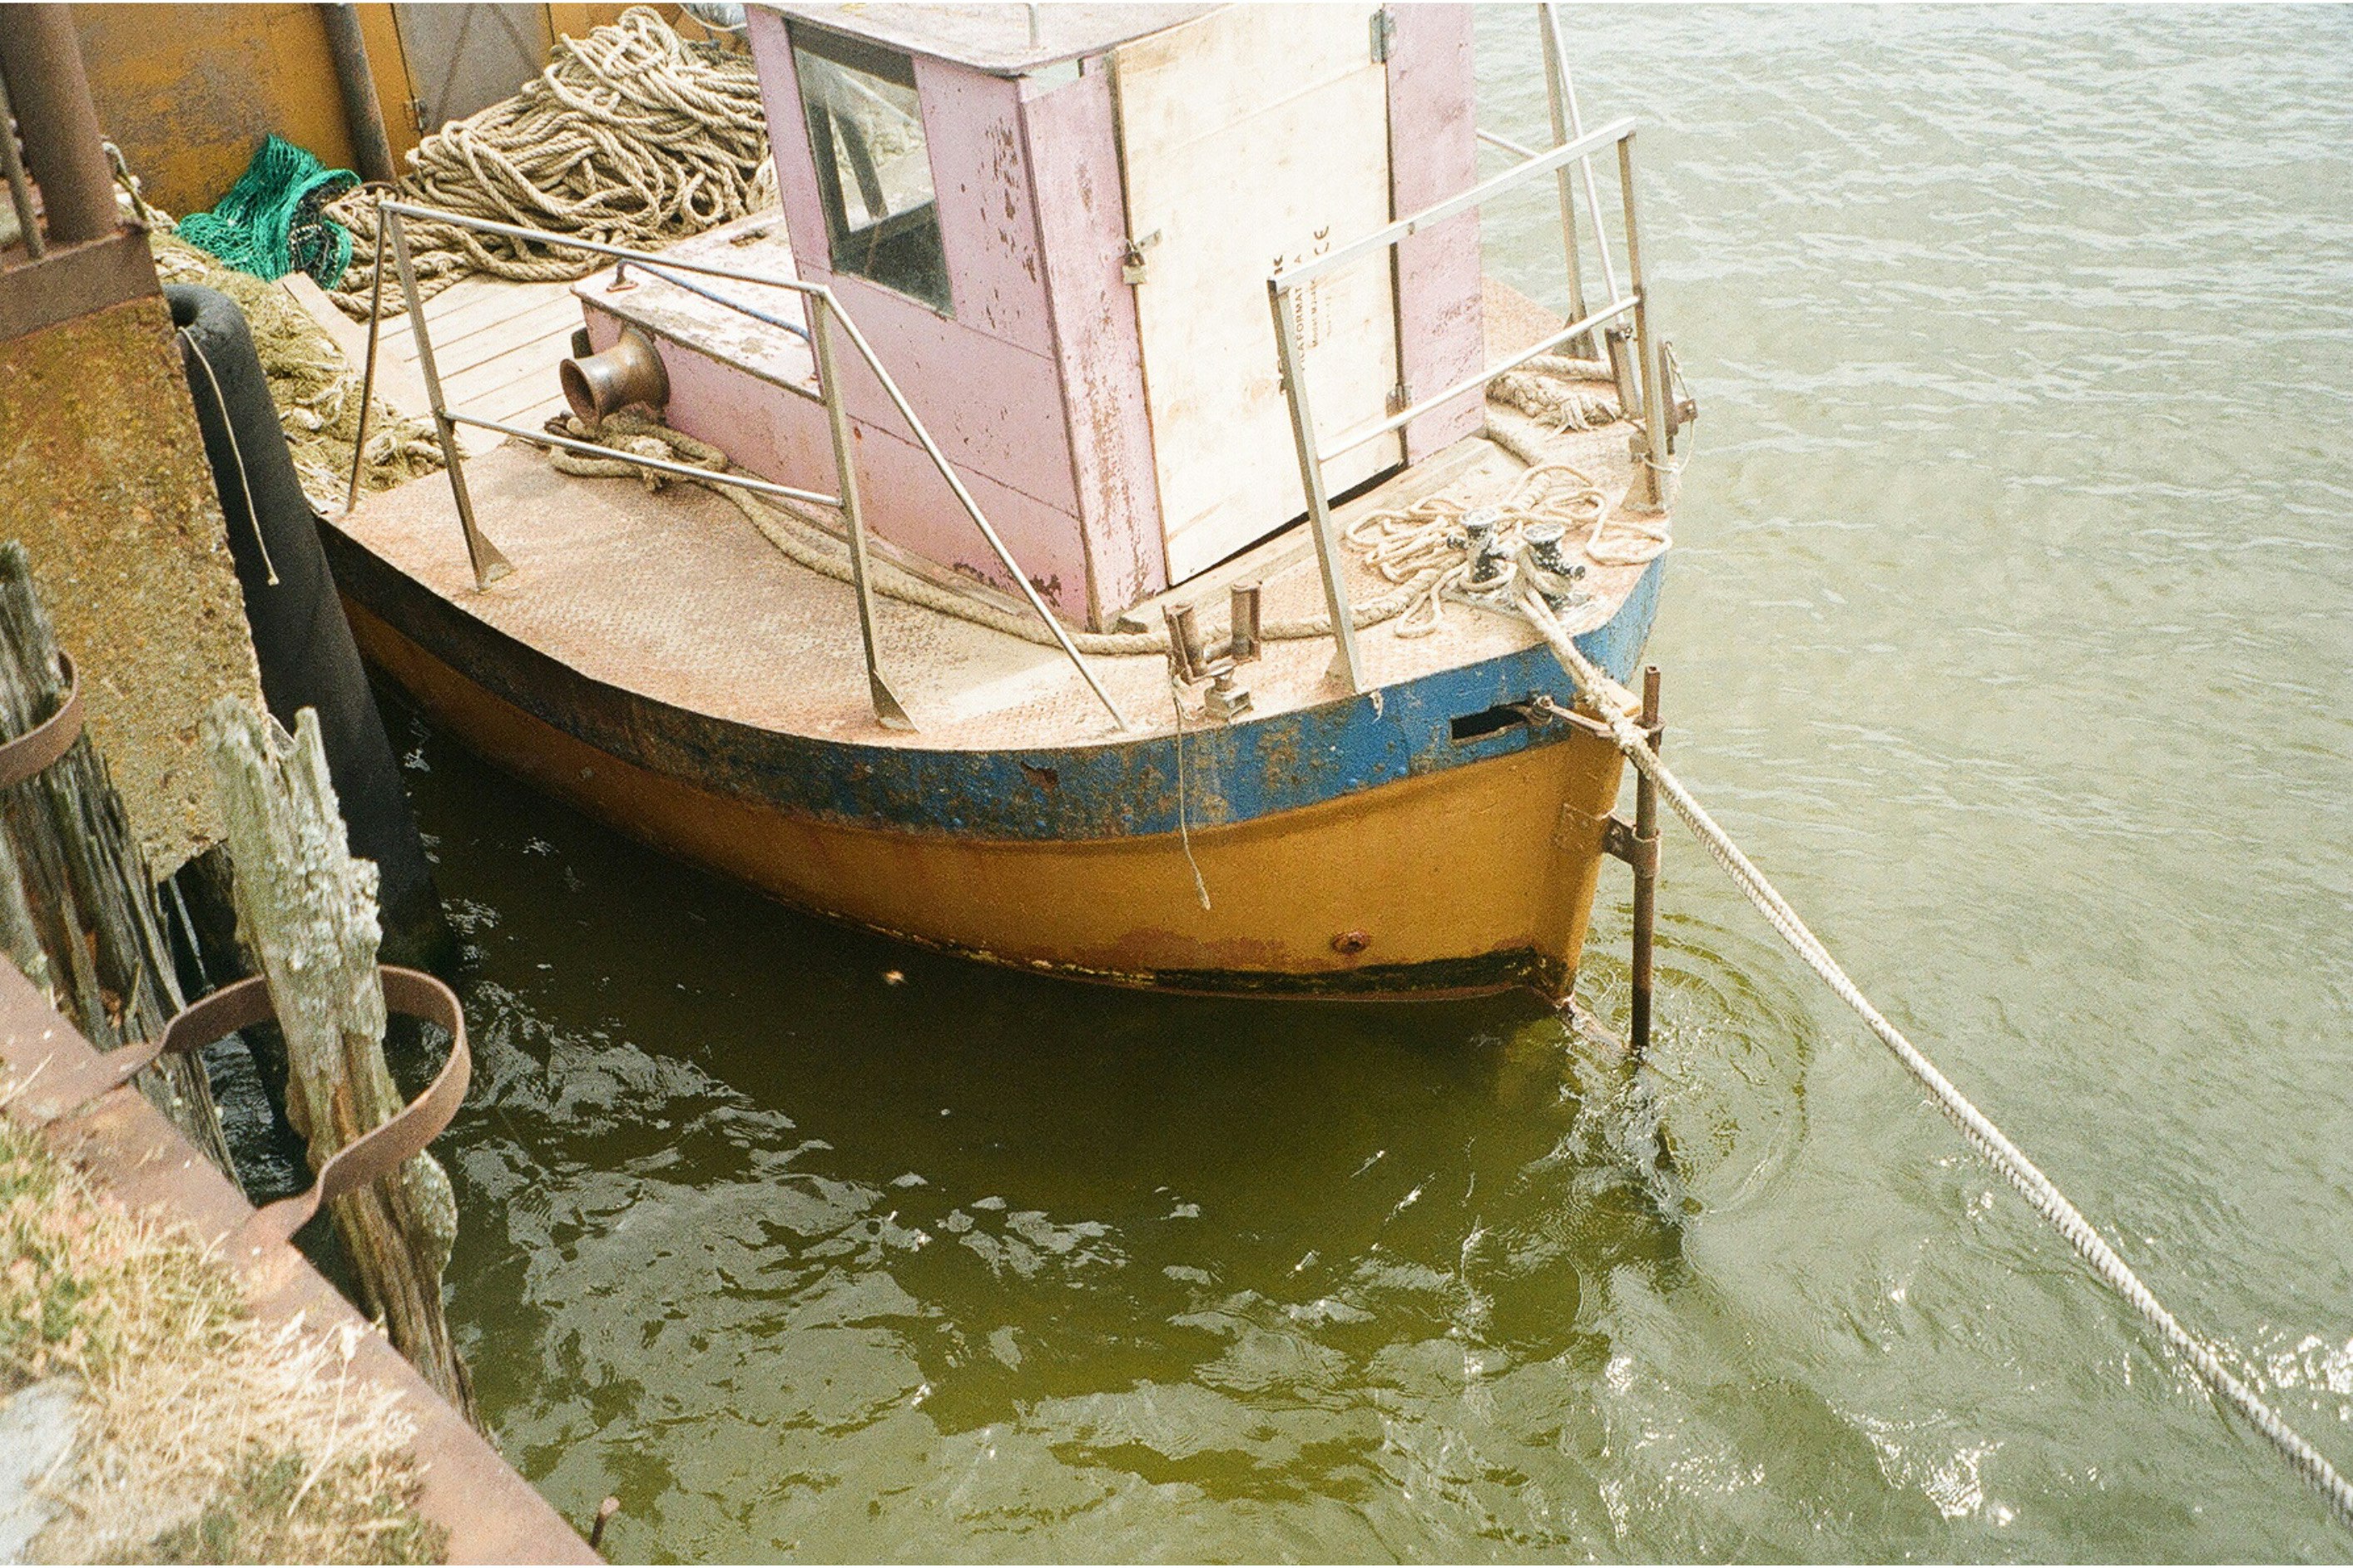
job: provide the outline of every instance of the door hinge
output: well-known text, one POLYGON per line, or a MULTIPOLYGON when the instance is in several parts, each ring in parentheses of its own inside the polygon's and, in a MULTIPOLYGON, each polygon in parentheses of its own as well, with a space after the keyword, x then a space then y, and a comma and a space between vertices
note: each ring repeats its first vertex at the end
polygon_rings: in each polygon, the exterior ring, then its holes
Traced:
POLYGON ((1369 21, 1370 58, 1372 63, 1384 64, 1388 60, 1396 29, 1395 19, 1388 8, 1384 6, 1374 11, 1369 21))
POLYGON ((406 104, 416 129, 421 133, 429 132, 427 106, 422 98, 411 98, 406 104))
POLYGON ((1161 242, 1161 231, 1155 230, 1141 238, 1132 238, 1126 243, 1123 256, 1123 280, 1129 285, 1140 285, 1148 279, 1148 260, 1147 252, 1161 242))
POLYGON ((1388 395, 1386 413, 1393 416, 1402 412, 1411 405, 1410 392, 1406 383, 1400 381, 1393 384, 1388 395))

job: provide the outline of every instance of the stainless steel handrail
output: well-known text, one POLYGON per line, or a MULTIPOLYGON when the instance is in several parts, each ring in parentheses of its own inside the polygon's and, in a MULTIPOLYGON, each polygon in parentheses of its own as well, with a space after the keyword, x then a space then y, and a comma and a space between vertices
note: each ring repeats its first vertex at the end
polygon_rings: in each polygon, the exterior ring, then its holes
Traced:
POLYGON ((1384 249, 1425 229, 1480 205, 1503 190, 1525 179, 1552 171, 1633 134, 1636 121, 1626 117, 1579 138, 1546 151, 1456 195, 1349 243, 1276 272, 1273 277, 1291 288, 1309 281, 1366 253, 1384 249))
MULTIPOLYGON (((855 321, 828 286, 771 277, 387 199, 377 204, 379 236, 387 236, 411 321, 417 359, 479 591, 513 572, 512 565, 480 529, 465 479, 455 427, 468 426, 677 476, 699 479, 840 510, 849 538, 864 654, 878 721, 893 728, 913 728, 881 671, 866 531, 859 499, 846 410, 828 327, 839 324, 1002 565, 1121 732, 1133 727, 1049 607, 855 321), (808 338, 818 360, 820 393, 832 430, 839 493, 830 495, 732 474, 727 475, 459 413, 448 407, 433 359, 428 324, 406 245, 406 222, 414 218, 614 258, 661 277, 665 271, 702 275, 797 293, 810 300, 815 319, 808 338)), ((666 277, 664 280, 764 324, 797 332, 797 329, 747 304, 666 277)), ((381 312, 382 275, 379 264, 372 302, 366 379, 372 384, 381 312)), ((353 496, 365 437, 365 405, 354 450, 353 496)))
MULTIPOLYGON (((1637 480, 1642 502, 1657 505, 1662 499, 1656 464, 1662 453, 1661 385, 1651 334, 1638 235, 1631 156, 1635 121, 1624 118, 1589 132, 1557 137, 1557 145, 1539 152, 1482 132, 1479 138, 1523 157, 1514 167, 1349 243, 1271 274, 1267 284, 1282 375, 1335 650, 1334 672, 1352 692, 1365 689, 1343 557, 1324 473, 1325 463, 1411 424, 1415 420, 1540 355, 1630 315, 1639 363, 1648 459, 1637 480), (1561 184, 1562 234, 1575 321, 1544 339, 1385 417, 1355 426, 1327 444, 1317 434, 1290 300, 1298 289, 1368 255, 1390 250, 1405 239, 1478 206, 1514 185, 1546 174, 1557 174, 1561 184), (1591 181, 1591 155, 1614 144, 1619 153, 1629 277, 1626 291, 1620 291, 1591 181), (1581 165, 1611 299, 1599 309, 1586 310, 1568 168, 1581 165)), ((1566 68, 1559 57, 1557 24, 1546 6, 1545 47, 1556 128, 1576 119, 1574 102, 1566 97, 1566 68)))

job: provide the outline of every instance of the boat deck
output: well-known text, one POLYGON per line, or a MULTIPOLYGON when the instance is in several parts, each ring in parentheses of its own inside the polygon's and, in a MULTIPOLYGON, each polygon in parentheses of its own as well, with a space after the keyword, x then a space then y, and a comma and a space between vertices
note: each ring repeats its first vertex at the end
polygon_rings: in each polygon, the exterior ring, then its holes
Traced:
MULTIPOLYGON (((532 428, 565 410, 556 367, 571 352, 571 334, 582 322, 570 282, 520 282, 479 274, 465 279, 426 301, 424 308, 436 365, 448 406, 479 416, 532 428)), ((378 343, 376 395, 400 414, 429 420, 430 406, 406 314, 384 320, 378 343)), ((290 291, 332 337, 353 366, 365 363, 367 326, 346 316, 298 272, 286 281, 290 291)), ((491 452, 504 437, 470 426, 459 426, 460 449, 470 458, 491 452)))
MULTIPOLYGON (((475 617, 596 681, 686 710, 770 731, 875 745, 966 750, 1086 745, 1115 737, 1109 717, 1060 651, 887 597, 878 597, 877 631, 883 672, 918 728, 913 733, 880 727, 870 705, 852 589, 782 556, 729 501, 701 488, 561 476, 539 448, 511 441, 466 464, 479 523, 516 568, 485 592, 474 587, 447 478, 430 475, 371 498, 335 525, 384 562, 475 617)), ((1157 626, 1161 601, 1198 603, 1205 630, 1223 627, 1228 584, 1260 578, 1266 624, 1312 616, 1324 604, 1310 536, 1301 524, 1130 613, 1136 623, 1157 626)), ((1391 623, 1358 634, 1368 682, 1383 687, 1531 647, 1537 636, 1522 621, 1455 604, 1435 635, 1399 637, 1391 623)), ((1516 458, 1475 435, 1397 475, 1337 511, 1340 521, 1441 492, 1474 506, 1502 500, 1524 470, 1516 458)), ((1303 708, 1343 694, 1328 676, 1334 647, 1328 636, 1266 643, 1263 657, 1237 672, 1259 715, 1303 708)), ((1177 722, 1164 655, 1090 658, 1089 661, 1139 733, 1166 732, 1177 722)), ((1620 496, 1632 478, 1623 426, 1550 436, 1546 451, 1620 496)), ((1567 616, 1573 632, 1606 623, 1636 584, 1642 568, 1590 565, 1583 585, 1593 599, 1567 616)), ((1389 585, 1350 558, 1347 581, 1356 604, 1379 596, 1389 585)))

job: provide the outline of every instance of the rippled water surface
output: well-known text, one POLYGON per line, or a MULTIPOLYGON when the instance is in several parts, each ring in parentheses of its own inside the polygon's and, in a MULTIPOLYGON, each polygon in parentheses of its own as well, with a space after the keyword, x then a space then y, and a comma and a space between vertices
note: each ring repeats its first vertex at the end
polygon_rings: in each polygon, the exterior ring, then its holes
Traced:
MULTIPOLYGON (((1127 996, 986 972, 822 926, 667 864, 512 786, 418 730, 413 782, 471 944, 480 1087, 444 1146, 465 1205, 454 1307, 503 1448, 573 1518, 617 1493, 617 1552, 676 1557, 2344 1558, 2349 1542, 2248 1432, 2211 1409, 1770 939, 1687 840, 1670 837, 1657 1071, 1631 1078, 1524 1003, 1301 1010, 1127 996)), ((1589 117, 1636 113, 1657 297, 1704 410, 1653 653, 1667 669, 1672 756, 1865 984, 2340 1465, 2353 1464, 2353 12, 1577 11, 1567 20, 1589 117)), ((1543 121, 1526 11, 1482 16, 1482 120, 1532 138, 1543 121)), ((1622 1006, 1625 879, 1606 875, 1585 991, 1605 1013, 1622 1006)), ((1492 263, 1535 287, 1549 231, 1541 203, 1497 217, 1492 263)))

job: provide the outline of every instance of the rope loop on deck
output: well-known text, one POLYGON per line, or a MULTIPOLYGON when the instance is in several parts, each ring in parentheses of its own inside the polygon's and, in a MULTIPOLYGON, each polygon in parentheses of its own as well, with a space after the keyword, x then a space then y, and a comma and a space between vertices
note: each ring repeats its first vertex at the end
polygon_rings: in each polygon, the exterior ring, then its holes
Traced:
POLYGON ((2182 1325, 2076 1207, 2023 1152, 1880 1012, 1772 885, 1652 750, 1629 714, 1632 698, 1583 656, 1540 595, 1523 591, 1519 606, 1549 644, 1585 701, 1607 724, 1619 750, 1644 774, 1788 945, 1870 1028, 1978 1152, 1996 1168, 2038 1215, 2056 1230, 2101 1279, 2135 1309, 2166 1345, 2182 1357, 2209 1388, 2239 1411, 2324 1499, 2340 1524, 2353 1530, 2353 1486, 2257 1392, 2234 1374, 2207 1342, 2182 1325))

